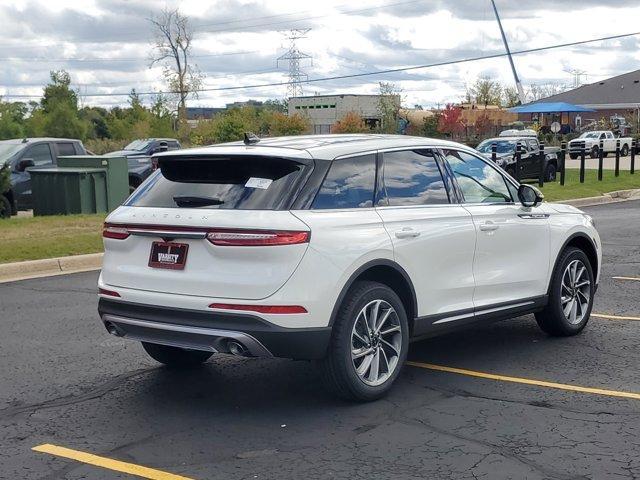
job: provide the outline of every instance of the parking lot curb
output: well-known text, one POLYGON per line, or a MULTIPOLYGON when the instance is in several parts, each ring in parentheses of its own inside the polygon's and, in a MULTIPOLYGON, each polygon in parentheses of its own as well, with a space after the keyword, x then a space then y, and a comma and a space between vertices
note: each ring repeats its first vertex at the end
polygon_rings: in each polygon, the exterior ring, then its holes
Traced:
POLYGON ((99 270, 102 266, 102 253, 77 255, 46 259, 0 264, 0 283, 65 274, 82 272, 95 270, 99 270))
POLYGON ((631 189, 629 190, 624 190, 609 192, 596 197, 590 197, 557 201, 552 203, 568 204, 577 207, 582 207, 621 202, 640 199, 640 189, 631 189))

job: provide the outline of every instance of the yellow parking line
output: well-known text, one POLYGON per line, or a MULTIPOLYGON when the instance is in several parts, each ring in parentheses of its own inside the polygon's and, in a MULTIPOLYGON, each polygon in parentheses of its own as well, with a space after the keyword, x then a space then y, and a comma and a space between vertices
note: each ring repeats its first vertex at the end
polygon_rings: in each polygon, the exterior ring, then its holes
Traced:
POLYGON ((614 320, 625 320, 640 321, 640 317, 630 316, 621 316, 605 314, 595 313, 591 313, 591 316, 599 318, 614 320))
POLYGON ((53 455, 67 458, 95 466, 115 471, 129 474, 152 480, 193 480, 186 477, 181 476, 146 467, 95 455, 50 444, 43 444, 32 448, 32 450, 53 455))
POLYGON ((640 393, 611 390, 557 383, 525 378, 506 376, 445 366, 418 362, 408 361, 407 364, 413 366, 421 368, 481 378, 500 381, 538 386, 563 390, 584 393, 633 399, 640 400, 640 393))
POLYGON ((636 281, 640 281, 640 277, 634 277, 618 276, 614 276, 613 279, 620 280, 636 281))

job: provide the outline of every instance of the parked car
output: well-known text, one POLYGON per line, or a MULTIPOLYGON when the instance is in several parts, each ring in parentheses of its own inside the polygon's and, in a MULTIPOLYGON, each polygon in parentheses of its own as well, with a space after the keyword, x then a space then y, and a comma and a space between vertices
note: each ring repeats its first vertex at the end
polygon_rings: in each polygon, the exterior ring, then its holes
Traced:
POLYGON ((43 167, 55 165, 59 156, 78 155, 86 155, 87 153, 81 141, 74 139, 52 138, 25 138, 10 140, 0 141, 0 165, 8 165, 10 172, 10 189, 3 194, 11 206, 12 214, 16 214, 18 209, 23 210, 32 208, 31 178, 28 169, 32 167, 43 167))
POLYGON ((163 151, 180 149, 181 146, 178 140, 169 138, 149 138, 135 140, 128 144, 123 150, 111 152, 105 155, 110 156, 126 157, 128 161, 130 191, 132 192, 150 175, 154 168, 150 157, 155 154, 163 151))
POLYGON ((569 142, 568 145, 569 154, 571 159, 577 159, 581 153, 581 142, 585 142, 586 155, 595 158, 599 157, 599 146, 601 139, 603 142, 603 156, 606 157, 610 153, 615 153, 618 139, 620 142, 621 156, 628 156, 632 143, 632 137, 626 137, 616 138, 612 131, 592 131, 582 133, 579 137, 569 142))
MULTIPOLYGON (((539 156, 539 149, 540 145, 537 138, 529 136, 499 136, 501 137, 486 139, 478 145, 477 150, 488 158, 492 159, 492 150, 493 144, 496 144, 496 164, 505 170, 510 175, 515 178, 516 166, 516 147, 519 142, 521 145, 521 156, 519 164, 519 177, 521 180, 528 179, 535 179, 539 178, 541 168, 539 156)), ((558 158, 557 153, 559 149, 552 147, 545 147, 545 155, 543 168, 545 181, 555 181, 558 168, 558 158)))
POLYGON ((158 155, 160 168, 120 207, 108 216, 103 231, 105 251, 99 283, 99 313, 108 333, 141 342, 148 355, 164 364, 183 367, 199 364, 215 353, 317 360, 323 382, 340 396, 364 401, 378 398, 388 391, 405 363, 409 341, 533 312, 541 329, 553 336, 577 335, 588 322, 599 277, 602 247, 591 217, 571 206, 544 203, 537 188, 517 182, 473 149, 450 141, 391 135, 321 135, 257 139, 158 155))

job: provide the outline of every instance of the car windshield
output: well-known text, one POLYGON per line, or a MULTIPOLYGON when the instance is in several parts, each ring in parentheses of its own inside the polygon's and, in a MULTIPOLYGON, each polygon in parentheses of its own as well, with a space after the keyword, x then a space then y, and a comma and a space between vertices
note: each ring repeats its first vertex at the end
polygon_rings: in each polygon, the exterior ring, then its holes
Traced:
POLYGON ((477 150, 482 153, 492 153, 492 145, 496 143, 497 149, 497 153, 510 153, 515 151, 516 141, 510 140, 509 141, 503 140, 484 140, 477 148, 477 150))
POLYGON ((595 132, 586 132, 588 133, 584 133, 578 138, 599 138, 599 133, 595 132))
POLYGON ((0 166, 7 162, 12 156, 23 148, 24 148, 25 144, 19 143, 8 143, 0 142, 0 166))
POLYGON ((141 151, 145 151, 147 149, 151 142, 150 140, 135 140, 129 144, 125 147, 125 150, 141 151))

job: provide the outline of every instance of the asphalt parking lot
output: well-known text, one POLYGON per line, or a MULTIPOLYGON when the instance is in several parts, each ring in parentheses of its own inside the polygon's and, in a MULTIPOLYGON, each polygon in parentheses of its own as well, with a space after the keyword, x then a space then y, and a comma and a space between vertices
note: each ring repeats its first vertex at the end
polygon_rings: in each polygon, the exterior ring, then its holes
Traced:
POLYGON ((546 338, 530 316, 412 344, 409 364, 388 398, 368 405, 337 401, 322 390, 310 363, 215 356, 203 367, 186 373, 162 368, 146 357, 140 346, 108 335, 97 318, 96 272, 0 284, 0 479, 100 479, 131 478, 130 473, 157 479, 383 479, 454 478, 519 479, 636 478, 640 476, 640 207, 638 201, 584 208, 593 215, 604 242, 604 267, 591 321, 581 336, 565 339, 546 338))

